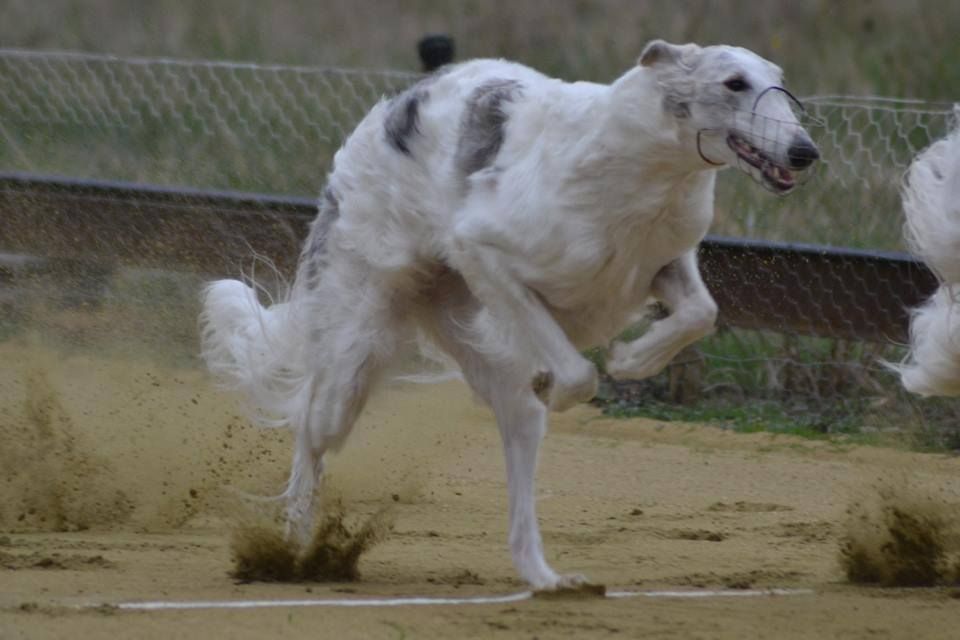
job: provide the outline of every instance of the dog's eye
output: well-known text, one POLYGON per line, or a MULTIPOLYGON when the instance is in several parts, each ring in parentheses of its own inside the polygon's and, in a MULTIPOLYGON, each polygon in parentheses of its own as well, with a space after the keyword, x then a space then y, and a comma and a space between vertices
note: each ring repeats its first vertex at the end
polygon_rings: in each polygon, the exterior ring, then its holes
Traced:
POLYGON ((724 86, 730 90, 736 92, 741 92, 749 89, 749 85, 741 76, 736 76, 725 81, 724 86))

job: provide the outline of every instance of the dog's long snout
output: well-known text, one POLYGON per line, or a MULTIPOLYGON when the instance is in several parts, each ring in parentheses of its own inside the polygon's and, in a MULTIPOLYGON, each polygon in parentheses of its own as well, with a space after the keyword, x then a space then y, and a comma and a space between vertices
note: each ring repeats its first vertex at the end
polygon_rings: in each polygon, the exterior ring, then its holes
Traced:
POLYGON ((816 146, 809 140, 802 138, 797 138, 788 149, 788 157, 790 168, 800 170, 808 168, 815 161, 819 159, 820 155, 816 146))

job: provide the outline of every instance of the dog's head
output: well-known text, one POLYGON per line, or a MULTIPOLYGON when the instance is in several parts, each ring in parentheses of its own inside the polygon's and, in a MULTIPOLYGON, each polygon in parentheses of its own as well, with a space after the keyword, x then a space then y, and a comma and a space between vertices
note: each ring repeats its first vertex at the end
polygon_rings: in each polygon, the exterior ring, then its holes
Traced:
POLYGON ((639 60, 640 65, 654 72, 663 96, 663 108, 676 119, 680 128, 690 134, 701 160, 709 164, 737 166, 774 192, 787 193, 795 187, 801 174, 812 166, 819 157, 819 151, 801 122, 802 106, 783 86, 783 73, 779 67, 746 49, 727 46, 700 47, 694 44, 676 45, 655 39, 646 46, 639 60))

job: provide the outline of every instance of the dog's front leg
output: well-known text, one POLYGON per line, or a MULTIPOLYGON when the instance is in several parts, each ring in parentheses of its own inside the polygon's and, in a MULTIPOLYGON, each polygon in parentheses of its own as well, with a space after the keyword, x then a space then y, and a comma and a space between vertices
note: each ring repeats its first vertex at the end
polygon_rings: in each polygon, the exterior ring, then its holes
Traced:
POLYGON ((529 380, 535 392, 551 410, 562 411, 580 402, 588 401, 596 394, 598 379, 596 367, 579 353, 534 291, 525 286, 515 274, 525 257, 523 251, 514 244, 509 234, 498 228, 489 219, 479 219, 475 216, 459 226, 455 233, 451 258, 454 267, 460 272, 474 296, 483 304, 496 322, 518 337, 546 369, 529 380))
POLYGON ((521 577, 536 589, 546 590, 577 586, 586 580, 579 574, 561 575, 554 571, 546 561, 536 513, 535 479, 539 446, 547 430, 548 409, 524 383, 530 379, 523 354, 514 354, 515 362, 493 357, 481 347, 470 320, 482 309, 479 303, 464 287, 453 287, 430 312, 422 317, 427 321, 422 326, 437 344, 457 362, 467 382, 475 393, 492 407, 502 439, 509 492, 509 543, 513 561, 521 577))
POLYGON ((586 579, 580 574, 559 575, 547 563, 537 520, 535 499, 535 477, 539 446, 546 432, 547 422, 547 410, 537 398, 528 391, 503 389, 493 404, 504 445, 509 495, 509 544, 514 564, 520 574, 535 590, 551 590, 575 587, 585 583, 586 579))
POLYGON ((669 309, 670 315, 654 323, 646 333, 636 340, 628 343, 615 343, 606 367, 609 374, 618 379, 640 379, 652 376, 661 371, 684 347, 713 332, 717 313, 717 306, 702 280, 697 265, 695 249, 667 265, 659 271, 652 282, 651 293, 669 309))

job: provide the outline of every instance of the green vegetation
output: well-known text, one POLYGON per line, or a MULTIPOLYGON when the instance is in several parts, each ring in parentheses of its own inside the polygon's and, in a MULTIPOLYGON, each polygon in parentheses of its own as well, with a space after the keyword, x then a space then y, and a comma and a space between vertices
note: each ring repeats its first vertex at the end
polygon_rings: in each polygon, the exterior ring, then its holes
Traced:
MULTIPOLYGON (((883 363, 899 361, 905 353, 901 346, 780 334, 771 332, 724 329, 679 356, 662 374, 648 380, 617 382, 604 376, 595 404, 612 417, 643 417, 670 422, 703 423, 741 433, 768 432, 825 440, 839 444, 880 444, 933 452, 960 450, 960 406, 955 400, 942 398, 921 399, 902 390, 895 375, 883 363)), ((588 354, 603 372, 604 360, 600 350, 588 354)), ((642 324, 625 335, 642 330, 642 324)))
POLYGON ((772 432, 789 434, 818 439, 838 434, 858 433, 858 420, 851 414, 835 416, 833 419, 807 410, 791 412, 784 404, 772 401, 756 401, 743 404, 698 404, 690 406, 655 400, 633 407, 619 405, 605 406, 605 413, 613 417, 626 418, 639 416, 669 422, 684 422, 705 423, 742 433, 772 432))

